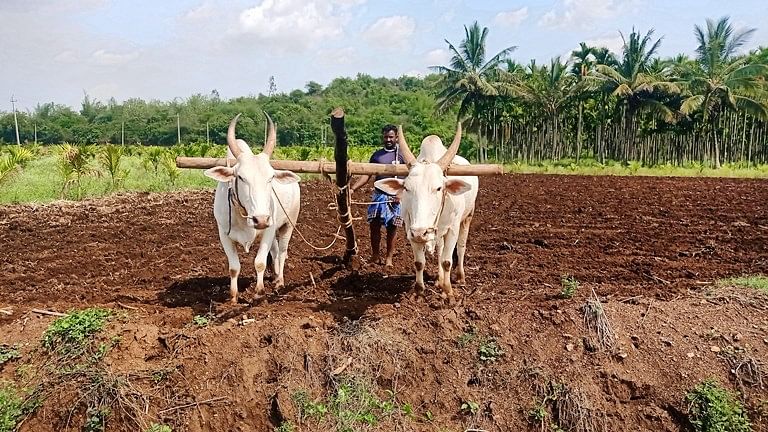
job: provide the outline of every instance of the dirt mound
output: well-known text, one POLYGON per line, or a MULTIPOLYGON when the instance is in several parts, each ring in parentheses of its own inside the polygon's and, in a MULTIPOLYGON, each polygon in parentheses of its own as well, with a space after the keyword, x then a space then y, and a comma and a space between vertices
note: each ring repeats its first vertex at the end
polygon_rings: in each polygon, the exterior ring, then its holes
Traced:
MULTIPOLYGON (((187 431, 266 431, 290 422, 298 430, 553 430, 686 430, 685 393, 709 376, 742 393, 755 430, 767 430, 768 394, 759 381, 768 362, 768 304, 760 292, 712 285, 718 278, 768 273, 768 182, 749 180, 518 175, 483 179, 466 260, 468 281, 455 308, 445 309, 433 291, 425 302, 405 299, 413 284, 411 252, 401 236, 393 270, 367 263, 356 273, 341 266, 342 243, 320 253, 293 236, 286 265, 286 286, 261 305, 227 305, 229 277, 212 216, 213 191, 160 194, 126 194, 93 201, 0 207, 0 306, 11 314, 0 313, 0 344, 18 347, 20 357, 0 364, 0 378, 21 385, 40 383, 40 376, 52 377, 40 405, 20 426, 29 431, 80 430, 94 417, 109 430, 146 430, 152 422, 187 431), (98 336, 85 364, 62 379, 64 367, 41 346, 41 335, 55 318, 30 311, 34 308, 63 312, 95 306, 118 311, 98 336), (580 282, 569 299, 560 295, 565 274, 580 282), (596 311, 609 337, 596 333, 588 311, 596 311), (585 308, 591 298, 596 309, 585 308)), ((298 225, 309 241, 319 246, 332 241, 336 216, 327 206, 331 193, 326 182, 302 182, 302 209, 298 225)), ((243 260, 242 292, 253 282, 253 254, 243 260)), ((356 222, 363 259, 369 255, 367 225, 356 222)), ((435 262, 429 262, 427 279, 436 274, 435 262)))

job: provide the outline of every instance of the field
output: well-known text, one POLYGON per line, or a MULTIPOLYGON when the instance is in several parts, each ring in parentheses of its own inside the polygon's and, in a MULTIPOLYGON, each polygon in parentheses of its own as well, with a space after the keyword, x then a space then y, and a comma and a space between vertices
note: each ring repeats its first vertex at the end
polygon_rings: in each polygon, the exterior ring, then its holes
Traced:
MULTIPOLYGON (((212 214, 213 189, 186 192, 128 193, 78 202, 0 206, 0 309, 0 347, 16 353, 0 364, 0 395, 15 393, 22 403, 21 431, 97 430, 252 431, 523 431, 680 431, 692 428, 690 391, 710 377, 739 396, 756 431, 768 431, 768 394, 763 379, 768 360, 768 290, 758 277, 753 288, 731 278, 768 274, 768 181, 751 179, 572 176, 517 174, 483 179, 467 255, 468 282, 456 308, 444 308, 434 292, 424 301, 405 298, 413 283, 412 256, 401 235, 393 270, 364 262, 358 272, 341 266, 342 242, 316 252, 294 234, 286 266, 286 288, 271 294, 265 304, 227 305, 229 279, 212 214), (56 318, 31 309, 65 312, 95 307, 112 311, 100 330, 72 345, 52 344, 50 327, 56 318)), ((335 213, 327 208, 333 192, 328 182, 303 181, 299 228, 314 245, 328 244, 336 230, 335 213)), ((369 256, 367 225, 356 222, 363 259, 369 256)), ((243 263, 243 274, 253 276, 252 256, 243 263)), ((253 277, 240 278, 245 299, 253 277)), ((435 276, 435 264, 429 263, 427 276, 435 276)), ((369 191, 360 191, 357 200, 365 200, 369 191)))

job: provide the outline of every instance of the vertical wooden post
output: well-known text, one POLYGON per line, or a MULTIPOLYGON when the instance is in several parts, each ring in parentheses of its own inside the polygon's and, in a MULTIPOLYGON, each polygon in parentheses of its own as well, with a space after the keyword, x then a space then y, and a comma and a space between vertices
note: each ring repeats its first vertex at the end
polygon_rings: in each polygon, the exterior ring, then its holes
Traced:
POLYGON ((357 254, 357 248, 350 208, 348 187, 349 177, 347 169, 348 153, 348 149, 347 136, 344 121, 344 112, 342 108, 338 107, 331 114, 331 128, 335 136, 335 144, 334 157, 336 165, 336 183, 339 190, 337 197, 338 217, 341 224, 345 226, 346 245, 346 249, 343 260, 346 265, 355 267, 355 257, 357 254))

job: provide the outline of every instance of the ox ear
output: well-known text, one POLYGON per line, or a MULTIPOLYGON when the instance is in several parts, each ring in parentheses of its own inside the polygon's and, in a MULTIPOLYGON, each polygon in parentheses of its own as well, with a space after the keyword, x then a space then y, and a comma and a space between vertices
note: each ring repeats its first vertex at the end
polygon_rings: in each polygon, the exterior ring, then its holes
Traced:
POLYGON ((209 177, 220 182, 228 182, 234 179, 234 169, 230 167, 217 166, 212 168, 205 170, 204 174, 209 177))
POLYGON ((294 173, 290 171, 284 170, 275 170, 275 174, 274 179, 278 181, 279 183, 284 184, 288 184, 300 181, 300 177, 294 173))
POLYGON ((395 178, 385 178, 387 179, 382 179, 375 182, 374 185, 376 188, 390 195, 398 195, 404 188, 404 180, 395 178))
POLYGON ((444 186, 448 194, 455 195, 460 195, 471 190, 471 185, 465 181, 460 179, 455 178, 453 179, 449 179, 445 181, 444 186))

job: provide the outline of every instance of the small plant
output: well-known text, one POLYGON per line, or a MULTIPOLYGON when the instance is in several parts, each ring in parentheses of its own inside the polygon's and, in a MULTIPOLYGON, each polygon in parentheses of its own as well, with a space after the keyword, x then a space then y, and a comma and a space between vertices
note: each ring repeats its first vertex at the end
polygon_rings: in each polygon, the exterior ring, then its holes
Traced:
POLYGON ((125 147, 111 144, 107 144, 101 148, 98 155, 98 159, 103 168, 109 173, 111 181, 111 190, 115 190, 121 187, 128 175, 129 171, 120 167, 125 153, 125 147))
POLYGON ((86 420, 83 426, 83 432, 103 432, 106 427, 106 421, 110 414, 110 410, 105 407, 100 408, 89 408, 86 413, 86 420))
POLYGON ((579 281, 575 277, 566 274, 561 277, 561 287, 560 296, 565 299, 569 299, 573 297, 577 291, 580 285, 579 281))
POLYGON ((181 174, 181 170, 176 166, 175 157, 172 153, 168 152, 161 157, 161 164, 167 174, 170 185, 174 187, 181 174))
POLYGON ((472 326, 468 326, 465 331, 465 332, 460 335, 457 339, 457 343, 461 348, 465 347, 471 343, 476 337, 476 328, 472 326))
POLYGON ((105 309, 93 308, 72 312, 67 315, 54 321, 46 330, 43 335, 42 342, 43 347, 50 351, 57 351, 63 354, 69 354, 78 355, 84 353, 89 344, 89 338, 102 329, 107 318, 112 315, 112 311, 105 309))
MULTIPOLYGON (((164 424, 162 424, 152 423, 148 429, 144 432, 173 432, 171 427, 164 424)), ((291 429, 292 430, 280 431, 281 432, 289 432, 293 430, 291 429)))
POLYGON ((161 160, 163 156, 164 150, 159 147, 150 147, 144 152, 144 156, 142 160, 142 165, 147 173, 151 170, 157 175, 161 160))
POLYGON ((478 350, 478 355, 480 360, 484 362, 495 362, 505 354, 501 347, 497 344, 496 340, 492 338, 488 338, 479 345, 478 350))
POLYGON ((479 405, 477 402, 471 401, 466 401, 461 404, 460 409, 461 413, 465 415, 476 415, 479 410, 479 405))
POLYGON ((13 346, 2 344, 0 344, 0 365, 1 365, 11 360, 19 358, 20 354, 17 346, 13 346))
POLYGON ((742 405, 732 393, 725 389, 714 379, 709 379, 698 385, 686 395, 686 400, 689 404, 688 409, 690 420, 696 432, 751 432, 751 425, 742 405))
POLYGON ((62 178, 63 182, 61 193, 62 198, 74 184, 76 190, 76 198, 79 200, 82 196, 82 186, 81 179, 86 176, 98 176, 102 173, 91 166, 95 154, 93 146, 82 145, 76 146, 66 143, 59 146, 59 172, 62 178))
POLYGON ((320 419, 329 411, 326 405, 318 401, 312 401, 304 390, 300 390, 292 393, 292 399, 299 412, 299 416, 302 421, 306 419, 315 417, 320 419))
POLYGON ((205 327, 209 325, 210 321, 208 317, 203 315, 195 315, 193 318, 193 324, 194 324, 199 327, 205 327))
POLYGON ((15 390, 12 386, 0 386, 0 432, 11 432, 15 430, 18 422, 24 412, 22 399, 18 396, 15 390))
POLYGON ((281 425, 275 428, 274 427, 274 432, 293 432, 295 431, 295 427, 292 422, 288 421, 281 423, 281 425))

